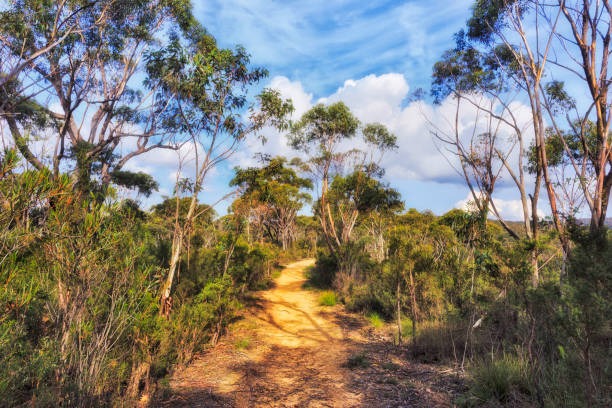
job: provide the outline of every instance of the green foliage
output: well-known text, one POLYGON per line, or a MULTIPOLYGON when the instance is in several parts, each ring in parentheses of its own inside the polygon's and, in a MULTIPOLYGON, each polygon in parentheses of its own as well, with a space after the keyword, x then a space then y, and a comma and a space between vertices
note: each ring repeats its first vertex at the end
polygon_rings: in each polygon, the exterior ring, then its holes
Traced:
MULTIPOLYGON (((133 241, 141 233, 135 220, 121 215, 115 207, 106 208, 94 202, 72 199, 70 184, 57 184, 52 178, 45 182, 39 178, 40 186, 48 186, 41 199, 53 199, 53 208, 37 208, 44 222, 8 225, 10 232, 25 236, 30 235, 40 237, 23 248, 3 248, 12 252, 2 254, 5 260, 0 267, 3 281, 7 283, 0 294, 0 307, 4 312, 0 324, 0 339, 14 346, 5 348, 0 359, 5 361, 3 378, 10 379, 1 385, 5 395, 14 398, 4 402, 9 405, 19 404, 34 398, 44 405, 53 400, 73 401, 71 405, 85 405, 110 399, 119 389, 121 382, 127 380, 123 366, 118 363, 126 359, 124 346, 129 343, 130 326, 134 315, 142 313, 143 299, 153 288, 154 267, 138 262, 143 249, 133 241), (11 367, 22 367, 13 373, 11 367), (120 247, 116 246, 117 241, 124 244, 120 247)), ((27 182, 28 172, 13 176, 11 187, 19 185, 17 179, 27 182)), ((22 200, 26 214, 32 204, 22 200)), ((10 236, 4 236, 3 245, 11 242, 10 236)))
POLYGON ((329 149, 333 147, 326 141, 331 140, 335 143, 340 140, 350 139, 355 136, 359 126, 359 121, 350 111, 348 107, 342 102, 338 102, 326 107, 323 103, 317 105, 303 115, 301 119, 293 126, 289 140, 292 147, 297 150, 309 151, 312 146, 323 156, 335 153, 329 149))
POLYGON ((344 177, 338 176, 334 177, 326 199, 337 208, 348 205, 350 203, 361 213, 365 215, 370 212, 374 212, 397 211, 402 209, 403 205, 399 192, 380 181, 370 176, 366 172, 356 171, 344 177))
POLYGON ((374 328, 378 328, 377 329, 382 327, 384 323, 383 319, 380 317, 378 313, 374 312, 367 312, 365 316, 366 318, 374 328))
POLYGON ((308 284, 316 288, 330 288, 335 277, 336 272, 338 268, 338 264, 335 258, 329 255, 324 251, 319 251, 317 255, 316 263, 314 267, 308 271, 308 284))
POLYGON ((335 292, 331 291, 325 291, 320 294, 318 299, 319 305, 326 306, 332 306, 336 305, 337 301, 335 292))
POLYGON ((507 18, 506 13, 514 8, 517 8, 519 14, 525 13, 527 1, 521 0, 476 0, 472 8, 472 14, 467 23, 468 30, 467 35, 470 39, 487 44, 493 42, 495 33, 500 31, 507 23, 507 18))
POLYGON ((119 0, 46 2, 37 0, 20 0, 6 5, 0 13, 0 34, 3 38, 2 57, 8 70, 1 75, 0 94, 4 95, 2 109, 14 140, 24 158, 40 171, 47 166, 46 157, 34 155, 29 148, 30 134, 55 140, 57 148, 53 154, 53 172, 59 177, 60 167, 73 169, 78 182, 74 188, 94 191, 97 183, 108 186, 113 175, 121 185, 140 186, 146 195, 155 186, 153 181, 140 174, 129 175, 122 168, 126 161, 134 156, 161 146, 172 148, 160 122, 167 101, 147 98, 140 87, 143 82, 132 79, 139 76, 147 84, 154 79, 147 77, 143 55, 164 48, 161 40, 169 31, 202 52, 216 51, 215 41, 193 16, 191 4, 182 0, 156 1, 134 1, 119 0), (120 156, 117 148, 125 137, 133 137, 134 147, 120 156), (62 101, 59 112, 51 112, 46 101, 62 101), (44 103, 40 101, 41 91, 49 94, 44 103), (67 138, 72 152, 68 152, 67 138))
POLYGON ((488 360, 477 363, 471 369, 473 382, 470 391, 470 397, 467 402, 469 406, 497 405, 511 402, 515 405, 520 405, 527 401, 531 392, 530 387, 529 372, 528 363, 515 357, 507 355, 501 358, 491 361, 488 360))
POLYGON ((310 201, 311 197, 302 190, 307 189, 312 189, 312 182, 308 179, 299 177, 293 169, 287 166, 287 160, 282 157, 271 158, 267 156, 261 156, 262 167, 252 167, 245 169, 235 168, 236 175, 230 182, 230 186, 239 186, 242 195, 233 205, 236 211, 246 212, 245 217, 252 220, 253 234, 257 240, 262 235, 266 235, 286 250, 295 238, 296 222, 297 214, 305 202, 310 201))
POLYGON ((235 341, 234 346, 237 350, 239 350, 248 349, 250 346, 252 342, 252 341, 250 338, 246 337, 244 338, 242 338, 235 341))
MULTIPOLYGON (((0 289, 0 406, 55 406, 59 403, 70 406, 108 406, 120 404, 151 390, 150 384, 167 375, 178 365, 188 363, 195 353, 209 343, 217 340, 233 317, 246 290, 265 286, 271 278, 278 252, 277 246, 264 242, 250 244, 230 230, 220 229, 213 219, 213 211, 206 205, 197 206, 202 215, 191 227, 189 241, 191 249, 182 255, 180 280, 173 295, 173 308, 167 318, 159 315, 159 282, 169 259, 173 227, 176 214, 176 201, 168 200, 155 207, 151 213, 143 212, 134 201, 114 202, 111 197, 101 200, 95 196, 74 195, 74 183, 66 175, 57 179, 48 171, 21 171, 19 157, 12 149, 0 155, 0 228, 0 277, 4 283, 0 289), (227 261, 228 268, 224 277, 222 270, 227 261)), ((179 218, 185 214, 185 201, 179 201, 179 218)))
POLYGON ((117 185, 128 188, 136 188, 140 194, 148 197, 155 191, 157 191, 159 186, 152 176, 142 172, 134 172, 115 170, 111 175, 112 182, 117 185))

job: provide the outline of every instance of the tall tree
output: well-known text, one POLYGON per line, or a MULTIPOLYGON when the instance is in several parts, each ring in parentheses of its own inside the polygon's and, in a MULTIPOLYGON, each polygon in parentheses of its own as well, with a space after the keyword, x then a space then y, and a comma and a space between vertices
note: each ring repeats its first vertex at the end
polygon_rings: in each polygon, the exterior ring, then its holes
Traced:
POLYGON ((302 189, 312 189, 312 182, 308 179, 299 177, 293 169, 287 166, 287 160, 282 157, 275 157, 261 156, 262 167, 251 167, 244 169, 237 167, 235 176, 230 182, 230 186, 239 186, 241 193, 241 199, 249 202, 249 208, 255 208, 257 213, 261 215, 261 224, 270 238, 280 244, 285 251, 291 242, 295 240, 296 217, 303 204, 312 198, 302 189))
MULTIPOLYGON (((612 112, 609 106, 609 95, 612 76, 607 69, 612 49, 612 9, 608 0, 571 2, 558 0, 558 4, 571 31, 574 41, 569 40, 559 31, 555 32, 556 39, 569 58, 567 59, 558 57, 551 59, 551 63, 575 75, 586 89, 590 98, 588 107, 579 109, 574 101, 558 89, 559 82, 554 81, 546 86, 545 90, 548 97, 545 101, 545 105, 557 134, 563 136, 556 119, 556 111, 550 107, 559 100, 572 109, 573 113, 565 112, 566 126, 570 137, 579 140, 582 146, 582 153, 577 160, 571 161, 578 180, 585 180, 581 185, 591 213, 591 229, 595 230, 604 228, 612 185, 612 139, 610 135, 610 124, 612 112), (591 167, 595 182, 591 189, 584 176, 586 167, 591 167), (579 58, 574 57, 577 48, 579 58)), ((565 151, 571 157, 570 143, 565 142, 566 138, 561 137, 565 151)))
MULTIPOLYGON (((445 52, 442 58, 434 65, 432 94, 437 103, 443 103, 450 95, 455 105, 454 116, 447 121, 449 128, 429 118, 429 123, 435 138, 442 143, 442 151, 458 158, 457 172, 466 182, 483 224, 491 213, 514 240, 522 239, 503 218, 495 203, 496 186, 502 177, 509 177, 520 198, 523 222, 523 233, 532 248, 532 283, 537 286, 539 279, 539 269, 537 247, 539 236, 538 206, 543 174, 543 169, 537 160, 530 169, 534 177, 530 184, 525 161, 529 148, 528 143, 530 123, 523 118, 518 110, 520 99, 520 88, 509 87, 509 83, 520 80, 520 70, 509 54, 498 47, 491 50, 480 50, 470 43, 464 32, 456 34, 456 47, 445 52), (466 112, 475 116, 467 129, 459 117, 466 112)), ((539 160, 539 149, 537 144, 533 147, 534 157, 539 160)))
MULTIPOLYGON (((165 48, 149 54, 147 58, 147 72, 150 78, 148 84, 155 92, 155 100, 165 101, 165 109, 160 115, 164 127, 170 132, 182 135, 190 141, 194 172, 181 183, 191 196, 189 208, 182 223, 177 217, 168 274, 162 289, 161 301, 162 305, 161 312, 167 312, 172 286, 185 242, 185 233, 194 219, 200 214, 196 213, 198 197, 211 170, 233 154, 247 136, 256 133, 267 123, 281 128, 286 125, 285 117, 292 109, 291 103, 281 100, 278 92, 267 89, 257 96, 257 104, 247 105, 246 90, 267 75, 267 70, 250 67, 248 54, 240 47, 234 51, 202 48, 199 39, 174 35, 165 48), (246 109, 248 116, 240 114, 246 109)), ((177 201, 181 191, 177 188, 177 201)))
MULTIPOLYGON (((206 53, 217 49, 215 41, 193 17, 190 4, 182 1, 68 0, 47 3, 36 0, 12 1, 0 16, 0 31, 3 77, 1 88, 3 102, 0 108, 0 119, 8 128, 14 143, 28 163, 38 169, 49 167, 57 177, 62 171, 72 171, 76 179, 96 178, 104 187, 110 183, 138 183, 141 179, 130 177, 122 169, 129 160, 157 148, 176 149, 184 141, 183 134, 174 133, 169 123, 171 105, 168 100, 157 98, 159 83, 152 78, 146 68, 150 55, 165 47, 167 33, 187 37, 199 52, 206 53), (42 152, 32 148, 32 141, 42 139, 48 144, 47 151, 42 152)), ((76 183, 77 187, 87 187, 87 183, 76 183)))
POLYGON ((310 155, 305 168, 311 173, 321 189, 317 206, 324 237, 329 249, 333 252, 341 245, 341 241, 349 238, 358 214, 358 208, 354 205, 343 218, 344 230, 338 232, 327 198, 331 181, 336 177, 354 173, 349 183, 356 195, 354 202, 358 201, 362 181, 367 182, 373 176, 382 174, 374 155, 378 155, 378 163, 385 152, 396 148, 396 137, 381 124, 369 124, 362 127, 344 103, 339 102, 328 106, 317 105, 307 112, 303 116, 293 127, 289 139, 293 148, 310 155), (346 142, 359 135, 368 152, 357 149, 345 149, 346 142))
MULTIPOLYGON (((549 172, 550 161, 545 150, 547 135, 546 122, 550 122, 557 136, 569 135, 580 140, 584 147, 581 157, 570 159, 591 214, 591 229, 595 231, 603 228, 612 184, 612 158, 609 131, 610 110, 607 105, 610 79, 608 68, 612 27, 609 2, 595 0, 573 1, 559 0, 555 2, 504 0, 479 0, 474 3, 473 14, 467 25, 467 37, 481 48, 494 51, 495 62, 500 67, 512 65, 517 74, 512 76, 513 83, 531 109, 537 156, 548 198, 554 224, 560 235, 564 248, 568 250, 568 242, 558 204, 559 198, 554 190, 555 183, 549 172), (565 93, 562 82, 553 78, 560 76, 572 75, 579 80, 575 83, 581 87, 589 97, 588 101, 577 101, 565 93), (595 124, 596 142, 590 145, 589 120, 595 124), (585 177, 587 172, 592 172, 593 186, 588 181, 591 177, 585 177), (528 27, 537 27, 536 31, 529 31, 528 27), (561 121, 567 121, 563 127, 561 121)), ((568 156, 572 157, 570 144, 564 136, 560 140, 568 156)))

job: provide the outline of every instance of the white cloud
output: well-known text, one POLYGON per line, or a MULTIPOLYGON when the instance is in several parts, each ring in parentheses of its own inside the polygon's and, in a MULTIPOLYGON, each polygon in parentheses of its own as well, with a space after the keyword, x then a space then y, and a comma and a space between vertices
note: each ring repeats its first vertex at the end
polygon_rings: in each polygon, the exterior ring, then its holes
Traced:
POLYGON ((276 76, 270 81, 269 88, 275 89, 280 91, 283 97, 291 99, 294 107, 293 118, 296 119, 300 118, 312 105, 313 94, 305 92, 301 82, 294 82, 283 76, 276 76))
MULTIPOLYGON (((453 131, 456 104, 450 99, 436 106, 423 102, 405 103, 411 89, 405 77, 397 72, 382 75, 368 75, 362 78, 347 80, 332 94, 316 99, 305 88, 300 81, 292 81, 285 77, 273 77, 269 86, 280 91, 283 97, 292 99, 296 108, 293 119, 297 119, 308 109, 317 103, 345 102, 362 123, 379 122, 387 126, 397 137, 398 150, 387 154, 381 164, 386 170, 386 179, 395 187, 405 192, 405 199, 411 203, 410 188, 411 183, 432 183, 427 202, 446 201, 449 209, 457 198, 449 199, 444 182, 463 187, 465 182, 450 164, 458 168, 456 157, 452 154, 442 155, 431 134, 432 124, 446 131, 453 131)), ((254 155, 258 152, 289 157, 298 155, 287 144, 286 135, 269 129, 265 134, 269 141, 264 145, 255 140, 248 141, 232 159, 233 165, 246 166, 255 165, 254 155)), ((522 208, 511 180, 507 174, 503 173, 497 185, 501 198, 496 198, 495 202, 503 217, 510 219, 522 219, 522 208)), ((459 131, 462 138, 469 140, 476 129, 478 133, 485 124, 481 114, 477 122, 476 108, 469 104, 464 104, 459 113, 459 131)), ((513 114, 525 125, 526 145, 530 143, 529 126, 530 113, 526 106, 516 102, 512 107, 513 114)), ((511 132, 503 126, 499 132, 502 147, 509 148, 511 132)), ((518 149, 514 150, 508 161, 516 164, 518 149)), ((470 197, 454 205, 462 208, 470 197)), ((352 140, 351 147, 364 147, 352 140)))
POLYGON ((343 86, 339 88, 336 92, 328 97, 319 99, 320 103, 328 104, 340 101, 345 102, 359 119, 364 122, 391 122, 401 111, 401 106, 402 102, 408 95, 409 87, 403 75, 396 73, 391 73, 378 76, 372 74, 358 80, 346 80, 343 86))
MULTIPOLYGON (((371 75, 355 80, 348 80, 332 94, 318 99, 317 103, 328 104, 343 100, 362 123, 379 122, 385 125, 397 136, 399 149, 386 155, 382 163, 387 171, 387 178, 394 183, 409 180, 428 180, 446 182, 463 182, 438 150, 431 135, 428 120, 440 123, 447 117, 454 116, 454 108, 451 102, 447 101, 438 106, 432 106, 417 101, 404 106, 404 101, 408 97, 410 88, 404 76, 395 72, 378 76, 371 75)), ((252 157, 257 152, 290 157, 296 155, 287 144, 286 137, 275 131, 269 131, 265 134, 269 142, 264 146, 256 142, 247 143, 235 159, 238 165, 253 165, 252 157)), ((270 86, 280 91, 283 97, 293 99, 297 109, 294 120, 313 105, 312 94, 305 92, 301 82, 291 81, 284 77, 274 77, 271 82, 270 86)), ((475 115, 473 109, 463 109, 460 120, 466 132, 475 115)))
MULTIPOLYGON (((512 221, 520 221, 524 219, 522 204, 520 200, 507 200, 499 198, 493 198, 493 202, 502 219, 512 221)), ((470 192, 466 198, 456 203, 454 207, 466 211, 475 209, 474 200, 470 192)), ((538 216, 542 218, 545 217, 545 212, 540 208, 538 208, 538 216)), ((491 209, 490 214, 490 218, 496 218, 491 209)), ((528 205, 528 212, 531 216, 531 209, 528 205)))

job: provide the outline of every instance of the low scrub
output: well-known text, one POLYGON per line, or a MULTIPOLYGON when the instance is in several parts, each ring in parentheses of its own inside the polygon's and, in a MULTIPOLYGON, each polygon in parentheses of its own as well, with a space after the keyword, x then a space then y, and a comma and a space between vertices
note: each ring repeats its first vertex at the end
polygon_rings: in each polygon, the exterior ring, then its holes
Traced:
POLYGON ((319 305, 324 306, 332 306, 336 305, 337 301, 336 295, 335 292, 331 291, 325 291, 320 294, 318 299, 319 303, 319 305))
POLYGON ((505 354, 502 358, 490 360, 485 360, 475 363, 470 370, 472 377, 470 389, 467 399, 465 401, 465 406, 498 406, 502 404, 512 406, 530 406, 528 402, 531 398, 532 390, 531 383, 529 377, 529 370, 527 362, 519 358, 505 354))

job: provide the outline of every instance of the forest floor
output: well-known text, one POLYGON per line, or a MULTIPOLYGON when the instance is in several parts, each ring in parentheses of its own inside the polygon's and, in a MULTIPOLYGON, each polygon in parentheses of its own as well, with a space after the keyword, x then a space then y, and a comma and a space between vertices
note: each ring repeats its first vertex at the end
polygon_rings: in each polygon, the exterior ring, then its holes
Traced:
POLYGON ((156 402, 155 406, 172 408, 185 407, 450 407, 463 386, 461 378, 449 367, 412 361, 406 349, 394 346, 388 332, 374 329, 366 319, 359 315, 349 313, 340 305, 328 307, 319 305, 317 292, 303 288, 306 281, 304 273, 315 261, 303 260, 286 266, 271 289, 255 293, 252 306, 245 309, 217 346, 208 350, 196 358, 188 367, 175 373, 163 400, 156 402))

